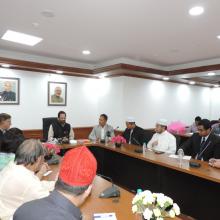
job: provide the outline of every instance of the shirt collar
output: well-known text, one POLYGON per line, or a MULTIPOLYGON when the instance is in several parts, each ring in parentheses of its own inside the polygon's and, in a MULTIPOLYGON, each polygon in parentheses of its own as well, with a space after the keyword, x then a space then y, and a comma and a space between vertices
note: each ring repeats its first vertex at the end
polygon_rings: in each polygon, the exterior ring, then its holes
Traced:
POLYGON ((206 142, 209 137, 211 133, 211 132, 205 137, 202 137, 201 140, 202 142, 203 138, 205 138, 205 140, 206 142))
POLYGON ((2 131, 3 135, 6 131, 5 129, 0 128, 0 130, 2 131))
POLYGON ((82 219, 82 215, 79 208, 77 207, 72 203, 65 197, 60 193, 58 191, 54 190, 55 191, 52 191, 49 197, 55 204, 65 210, 72 215, 77 219, 82 219))

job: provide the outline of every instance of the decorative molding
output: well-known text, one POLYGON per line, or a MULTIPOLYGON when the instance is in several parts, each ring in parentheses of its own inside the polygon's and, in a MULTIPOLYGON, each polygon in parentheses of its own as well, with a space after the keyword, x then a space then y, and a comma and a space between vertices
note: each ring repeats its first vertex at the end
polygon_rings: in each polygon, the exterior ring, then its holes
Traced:
POLYGON ((92 78, 97 78, 104 73, 106 77, 113 77, 126 76, 140 78, 158 80, 162 80, 163 76, 167 76, 170 78, 169 82, 185 84, 188 84, 191 76, 194 75, 195 79, 196 85, 200 86, 211 87, 215 84, 208 80, 200 80, 199 77, 204 76, 203 73, 204 72, 216 70, 220 70, 220 64, 209 65, 203 66, 180 69, 169 71, 159 69, 140 66, 123 63, 113 64, 115 65, 106 66, 94 69, 90 69, 74 67, 65 66, 27 61, 0 57, 0 64, 6 63, 11 65, 10 69, 15 69, 28 71, 32 71, 46 73, 51 73, 56 74, 56 70, 62 70, 64 75, 81 77, 92 78), (198 79, 197 81, 196 76, 198 79))

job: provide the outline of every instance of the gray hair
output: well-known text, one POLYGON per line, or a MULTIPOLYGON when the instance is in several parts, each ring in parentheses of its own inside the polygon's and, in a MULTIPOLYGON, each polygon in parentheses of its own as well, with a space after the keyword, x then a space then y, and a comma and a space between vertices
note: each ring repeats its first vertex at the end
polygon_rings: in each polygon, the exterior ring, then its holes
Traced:
POLYGON ((69 194, 71 194, 75 196, 78 196, 82 194, 88 189, 89 185, 85 186, 71 186, 65 183, 59 178, 56 182, 55 187, 56 190, 59 190, 65 192, 69 194))
POLYGON ((29 140, 25 140, 18 148, 15 155, 15 161, 17 165, 24 164, 22 165, 27 165, 31 164, 32 165, 36 162, 39 157, 44 155, 44 149, 40 141, 35 139, 27 139, 29 140))

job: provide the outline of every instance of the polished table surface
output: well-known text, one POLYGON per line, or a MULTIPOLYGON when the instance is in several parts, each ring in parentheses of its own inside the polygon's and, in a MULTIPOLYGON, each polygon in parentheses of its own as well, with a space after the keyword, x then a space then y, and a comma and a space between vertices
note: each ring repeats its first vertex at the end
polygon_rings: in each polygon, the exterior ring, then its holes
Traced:
MULTIPOLYGON (((105 189, 110 186, 111 186, 111 183, 102 178, 97 176, 94 181, 91 195, 82 206, 81 208, 80 208, 83 214, 83 220, 93 220, 93 217, 92 217, 94 213, 104 213, 115 212, 116 214, 117 220, 142 220, 139 216, 132 213, 131 208, 131 202, 134 196, 135 195, 131 193, 120 187, 119 186, 121 194, 121 195, 119 199, 103 199, 99 198, 99 194, 105 189)), ((44 180, 55 180, 57 176, 59 169, 59 165, 51 165, 50 167, 53 172, 49 175, 46 177, 44 177, 44 180)), ((191 218, 187 216, 183 215, 180 216, 173 219, 174 220, 191 220, 191 218)), ((165 219, 169 220, 169 217, 165 219)))
MULTIPOLYGON (((201 167, 195 168, 189 167, 189 160, 184 160, 181 166, 179 160, 174 158, 170 158, 168 154, 157 154, 151 151, 147 150, 146 153, 137 153, 133 150, 143 147, 125 144, 121 148, 117 148, 111 143, 106 144, 96 143, 87 143, 86 145, 95 156, 98 162, 98 173, 111 177, 115 183, 132 192, 137 190, 139 188, 144 189, 148 189, 154 192, 161 192, 173 198, 180 206, 183 212, 188 214, 200 220, 214 220, 219 219, 218 213, 219 209, 218 204, 220 192, 220 170, 209 166, 207 162, 202 161, 192 160, 201 164, 201 167)), ((66 149, 77 147, 78 146, 68 145, 62 145, 61 148, 66 149)))
MULTIPOLYGON (((218 183, 220 183, 220 170, 216 168, 210 167, 207 162, 195 160, 192 160, 201 163, 201 167, 197 168, 193 168, 189 166, 189 161, 185 160, 183 160, 182 166, 180 166, 179 161, 180 160, 174 158, 170 158, 169 155, 165 154, 157 154, 149 150, 146 151, 146 153, 138 153, 134 152, 135 148, 141 148, 135 145, 124 144, 121 148, 116 148, 113 143, 106 144, 95 143, 91 143, 87 144, 84 144, 89 147, 95 146, 113 151, 132 157, 152 163, 172 169, 192 175, 218 183)), ((65 144, 61 146, 63 149, 67 149, 72 148, 79 146, 80 145, 75 145, 65 144)))

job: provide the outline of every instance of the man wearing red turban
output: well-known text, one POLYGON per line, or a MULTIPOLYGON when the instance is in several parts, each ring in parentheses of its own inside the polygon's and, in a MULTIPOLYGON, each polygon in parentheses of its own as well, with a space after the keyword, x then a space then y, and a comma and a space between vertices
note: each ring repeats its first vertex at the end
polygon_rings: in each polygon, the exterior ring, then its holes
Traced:
POLYGON ((92 187, 92 183, 96 174, 97 166, 96 160, 91 152, 87 148, 83 146, 71 150, 66 153, 64 157, 62 162, 58 179, 55 186, 55 190, 47 197, 42 199, 36 200, 26 203, 16 210, 13 219, 16 220, 46 220, 50 219, 57 220, 78 220, 82 219, 82 216, 79 207, 85 200, 91 192, 92 187))

